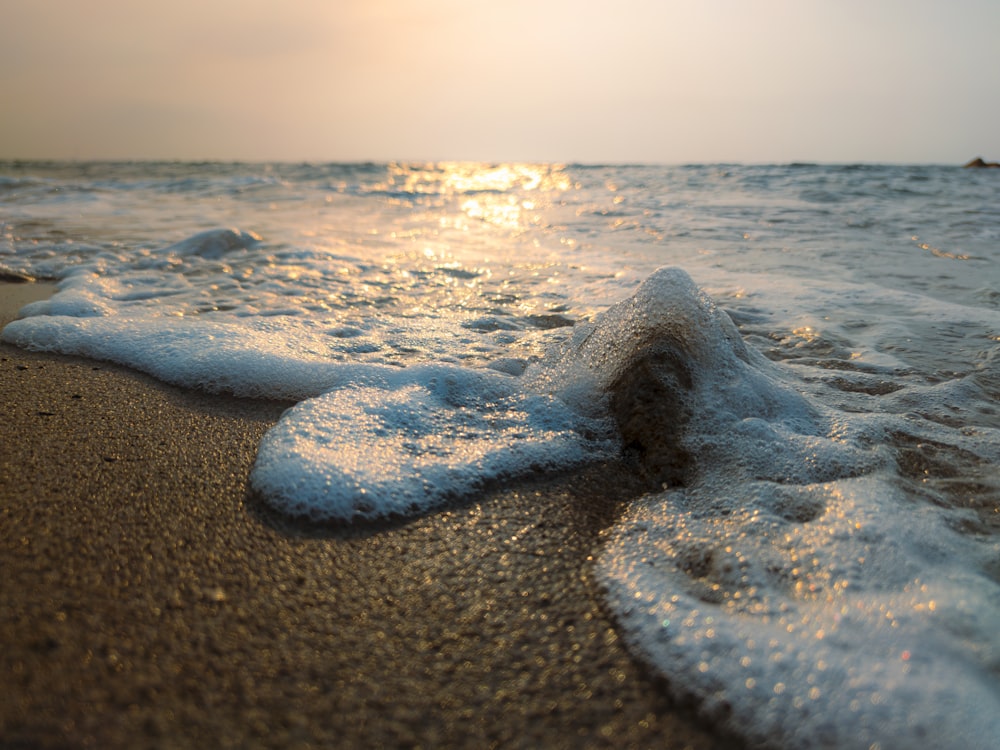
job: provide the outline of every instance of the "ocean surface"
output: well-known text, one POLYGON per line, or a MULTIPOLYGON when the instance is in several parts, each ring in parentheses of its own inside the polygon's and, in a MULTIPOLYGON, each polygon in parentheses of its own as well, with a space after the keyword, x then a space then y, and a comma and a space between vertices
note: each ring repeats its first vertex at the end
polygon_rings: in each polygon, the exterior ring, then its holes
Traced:
POLYGON ((186 388, 297 401, 264 439, 250 481, 277 511, 325 523, 427 513, 491 483, 617 459, 649 483, 594 550, 596 585, 633 655, 666 677, 669 689, 751 745, 785 747, 995 747, 1000 721, 1000 171, 937 166, 825 165, 622 166, 429 164, 13 163, 0 163, 0 270, 58 281, 55 297, 28 305, 1 333, 6 343, 120 362, 186 388))

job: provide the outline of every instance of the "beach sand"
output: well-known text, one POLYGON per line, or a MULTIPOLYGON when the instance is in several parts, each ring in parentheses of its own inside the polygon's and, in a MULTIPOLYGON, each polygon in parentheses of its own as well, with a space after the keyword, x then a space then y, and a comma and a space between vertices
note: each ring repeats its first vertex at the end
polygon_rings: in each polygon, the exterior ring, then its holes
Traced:
POLYGON ((277 517, 248 492, 247 480, 260 438, 289 404, 210 396, 174 388, 124 368, 89 360, 23 351, 0 345, 0 696, 0 747, 475 747, 714 747, 712 739, 625 650, 599 600, 588 563, 635 483, 620 466, 603 467, 504 486, 415 520, 353 528, 313 528, 277 517))

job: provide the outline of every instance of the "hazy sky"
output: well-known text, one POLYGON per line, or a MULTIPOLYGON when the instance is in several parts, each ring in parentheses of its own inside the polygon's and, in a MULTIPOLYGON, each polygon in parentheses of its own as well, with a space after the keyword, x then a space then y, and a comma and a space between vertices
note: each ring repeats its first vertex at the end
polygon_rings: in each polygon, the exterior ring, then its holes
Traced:
POLYGON ((795 161, 963 162, 977 155, 1000 160, 1000 0, 162 0, 0 0, 0 157, 336 160, 510 160, 598 162, 795 161))

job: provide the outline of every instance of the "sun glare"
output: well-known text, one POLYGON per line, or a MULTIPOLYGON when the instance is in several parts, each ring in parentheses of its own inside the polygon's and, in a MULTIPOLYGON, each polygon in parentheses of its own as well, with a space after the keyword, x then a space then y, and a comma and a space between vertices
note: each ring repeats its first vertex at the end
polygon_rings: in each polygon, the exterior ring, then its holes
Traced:
MULTIPOLYGON (((508 231, 518 231, 527 228, 532 222, 533 212, 552 203, 559 194, 573 188, 574 184, 561 165, 514 163, 497 164, 470 162, 444 162, 427 164, 390 164, 385 181, 372 188, 394 196, 412 196, 439 207, 448 201, 456 201, 460 216, 468 220, 482 221, 508 231)), ((457 227, 462 226, 452 218, 447 224, 457 227)))

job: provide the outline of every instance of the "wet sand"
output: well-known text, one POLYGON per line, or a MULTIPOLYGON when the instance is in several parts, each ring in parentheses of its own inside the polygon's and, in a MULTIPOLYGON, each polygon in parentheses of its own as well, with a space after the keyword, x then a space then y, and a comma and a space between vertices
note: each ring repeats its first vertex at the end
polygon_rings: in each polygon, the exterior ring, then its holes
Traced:
MULTIPOLYGON (((57 290, 56 284, 51 282, 12 282, 0 280, 0 327, 16 317, 18 311, 26 304, 52 296, 57 290)), ((0 276, 4 275, 2 269, 0 269, 0 276)))
POLYGON ((600 603, 588 568, 600 535, 634 490, 633 480, 616 465, 505 486, 416 520, 355 528, 309 527, 275 516, 248 492, 247 480, 260 439, 288 404, 202 395, 167 386, 145 376, 107 363, 24 351, 3 344, 0 348, 0 688, 0 748, 13 747, 622 747, 707 748, 717 744, 625 651, 600 603))

